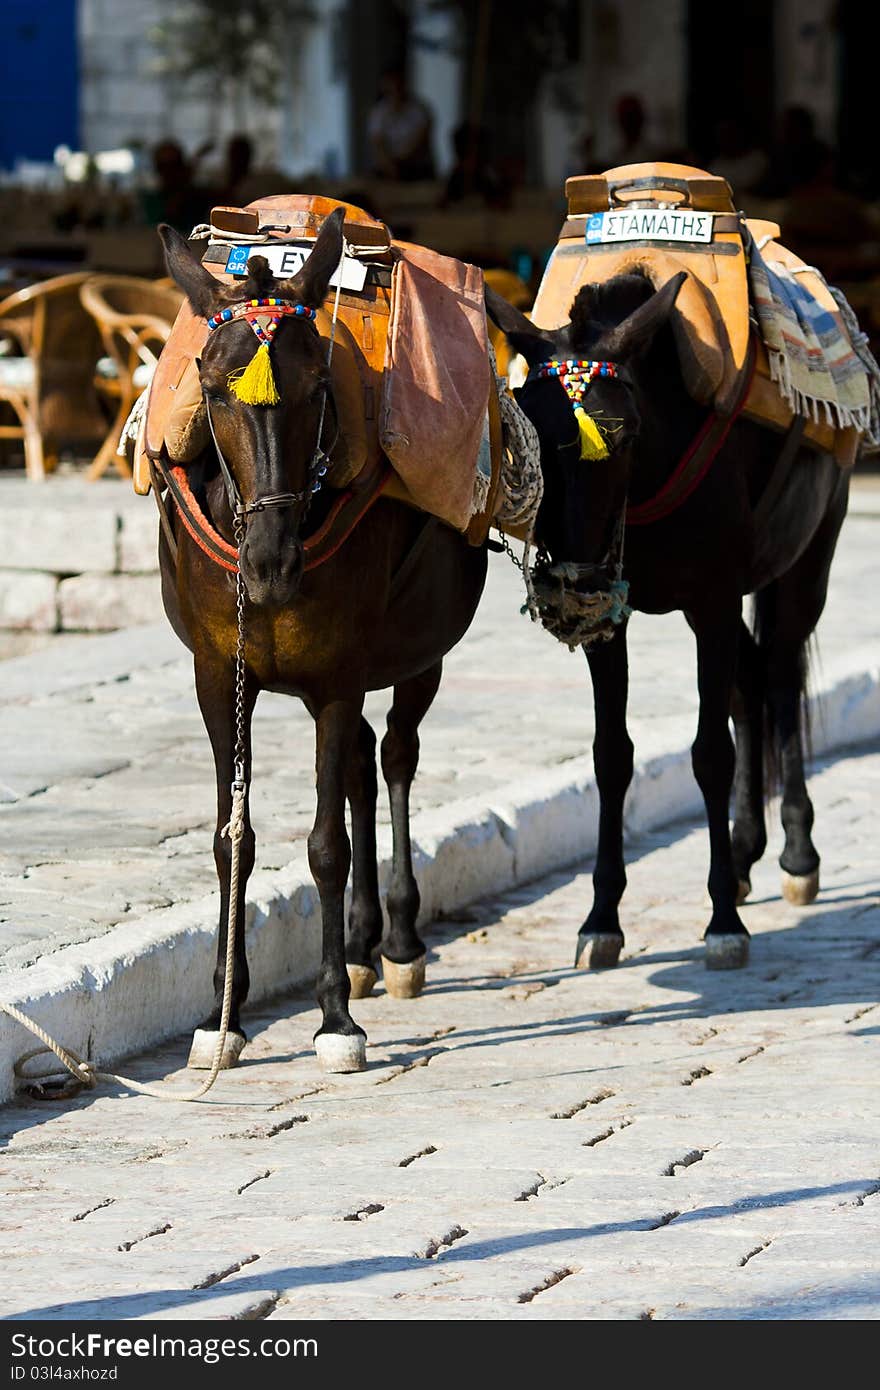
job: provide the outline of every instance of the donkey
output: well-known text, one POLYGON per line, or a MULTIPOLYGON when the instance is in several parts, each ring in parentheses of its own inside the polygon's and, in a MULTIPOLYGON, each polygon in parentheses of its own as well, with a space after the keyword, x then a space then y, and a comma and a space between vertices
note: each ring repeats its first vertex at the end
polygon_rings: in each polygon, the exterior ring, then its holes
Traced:
MULTIPOLYGON (((736 421, 702 482, 676 510, 651 524, 625 527, 625 573, 631 608, 650 614, 681 610, 696 637, 699 713, 691 764, 705 803, 710 838, 709 891, 713 910, 705 934, 707 967, 736 969, 748 961, 749 936, 736 908, 750 892, 750 869, 765 851, 764 774, 765 737, 781 779, 781 813, 785 839, 780 859, 785 897, 802 906, 818 893, 819 858, 811 837, 813 810, 805 786, 801 719, 807 644, 824 607, 832 557, 847 507, 848 477, 831 456, 800 449, 773 500, 759 505, 780 452, 779 438, 755 423, 736 421), (755 594, 754 633, 742 619, 742 596, 755 594), (731 833, 728 817, 732 784, 735 814, 731 833), (733 715, 736 750, 728 731, 733 715)), ((638 272, 580 289, 565 327, 551 333, 538 328, 494 293, 486 291, 490 315, 529 364, 529 375, 516 396, 539 432, 545 489, 536 529, 537 545, 550 560, 578 565, 584 588, 608 590, 627 511, 658 496, 706 418, 685 391, 669 319, 685 273, 675 276, 658 291, 638 272), (608 457, 589 462, 581 458, 580 433, 560 379, 539 370, 547 360, 597 359, 611 365, 589 385, 584 407, 607 439, 608 457)), ((595 704, 594 767, 601 805, 592 906, 578 934, 575 964, 596 969, 616 965, 623 942, 618 909, 626 884, 623 850, 623 806, 633 767, 633 747, 626 726, 628 669, 625 615, 610 640, 586 646, 595 704)))
MULTIPOLYGON (((252 713, 260 689, 299 696, 316 722, 316 816, 308 841, 309 864, 320 898, 323 957, 316 987, 323 1020, 314 1039, 320 1066, 332 1072, 365 1068, 365 1034, 349 1014, 349 998, 368 994, 376 980, 374 956, 381 943, 388 992, 412 997, 424 981, 425 947, 415 928, 420 901, 409 846, 409 794, 419 755, 418 727, 438 691, 443 657, 464 635, 475 613, 486 579, 487 551, 400 502, 379 497, 338 550, 314 568, 304 567, 304 543, 325 518, 330 501, 319 489, 321 446, 332 458, 343 448, 324 351, 309 310, 322 304, 342 253, 342 208, 327 217, 308 260, 291 280, 276 282, 264 257, 250 258, 247 281, 224 287, 195 260, 182 236, 169 227, 160 228, 168 269, 196 313, 207 319, 232 308, 231 320, 210 335, 197 367, 214 441, 190 470, 190 485, 216 531, 231 545, 237 535, 232 501, 241 498, 238 560, 246 594, 245 677, 241 705, 245 782, 250 774, 252 713), (281 396, 276 404, 246 404, 230 387, 255 350, 251 328, 233 312, 244 301, 266 295, 303 307, 281 321, 271 352, 281 396), (389 924, 385 941, 377 875, 375 736, 362 714, 365 691, 394 687, 380 756, 392 814, 393 858, 387 901, 389 924), (345 944, 344 893, 352 861, 353 881, 347 949, 345 944), (345 798, 351 807, 351 843, 345 828, 345 798)), ((196 693, 217 766, 217 827, 213 849, 222 894, 214 1007, 195 1035, 190 1065, 211 1066, 221 1014, 230 882, 230 841, 220 832, 230 818, 236 737, 236 580, 210 558, 172 512, 175 544, 161 531, 160 560, 164 606, 174 630, 194 655, 196 693)), ((223 1064, 233 1065, 245 1042, 239 1014, 250 987, 243 930, 237 933, 228 1046, 223 1064)), ((238 890, 238 921, 243 921, 245 887, 255 859, 254 832, 246 814, 238 890)))

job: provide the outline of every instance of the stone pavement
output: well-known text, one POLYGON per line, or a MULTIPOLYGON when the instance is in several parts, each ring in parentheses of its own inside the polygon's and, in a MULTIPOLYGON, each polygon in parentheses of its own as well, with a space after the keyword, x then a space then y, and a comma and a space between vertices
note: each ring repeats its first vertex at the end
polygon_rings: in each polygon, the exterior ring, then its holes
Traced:
MULTIPOLYGON (((574 972, 569 961, 589 890, 585 871, 558 875, 481 905, 430 932, 428 991, 416 1002, 376 996, 353 1007, 369 1034, 367 1073, 322 1078, 310 1047, 318 1010, 302 995, 256 1009, 247 1021, 252 1038, 239 1070, 223 1075, 206 1103, 191 1106, 103 1092, 68 1104, 11 1105, 0 1116, 5 1206, 2 1247, 6 1318, 523 1319, 831 1319, 880 1317, 880 1119, 876 1102, 880 967, 880 856, 873 818, 880 790, 880 747, 821 766, 812 780, 825 889, 814 907, 797 911, 779 898, 777 817, 745 917, 754 939, 751 965, 739 974, 707 974, 697 946, 705 921, 706 832, 690 824, 643 836, 632 848, 623 965, 600 976, 574 972)), ((182 1085, 186 1038, 137 1059, 132 1075, 182 1085)))
MULTIPOLYGON (((0 702, 4 703, 0 750, 0 972, 13 970, 173 904, 191 901, 213 890, 214 779, 210 752, 194 697, 190 659, 166 624, 92 638, 76 637, 0 665, 0 702)), ((522 599, 521 580, 504 556, 493 556, 485 597, 470 632, 448 659, 442 689, 423 726, 421 766, 412 797, 414 813, 473 798, 485 806, 499 789, 588 755, 592 738, 592 700, 583 658, 569 653, 517 612, 522 599)), ((257 707, 252 805, 259 870, 279 868, 302 854, 314 809, 314 742, 311 722, 298 702, 263 694, 257 707)), ((680 615, 637 617, 631 622, 631 729, 639 759, 686 748, 694 734, 697 702, 693 639, 680 615)), ((861 671, 880 664, 880 610, 874 600, 878 519, 854 514, 845 525, 820 636, 821 660, 815 684, 839 671, 861 671)), ((381 733, 389 698, 381 693, 368 700, 368 713, 381 733)), ((380 820, 387 823, 385 795, 381 795, 380 820)))

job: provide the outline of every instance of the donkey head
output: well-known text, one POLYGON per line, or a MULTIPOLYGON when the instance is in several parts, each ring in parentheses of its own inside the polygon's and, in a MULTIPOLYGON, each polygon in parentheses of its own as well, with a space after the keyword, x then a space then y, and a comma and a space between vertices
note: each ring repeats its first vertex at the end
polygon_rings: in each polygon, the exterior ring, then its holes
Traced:
POLYGON ((194 312, 210 321, 224 310, 234 311, 209 336, 199 363, 200 385, 218 450, 231 474, 233 495, 239 495, 244 531, 239 560, 249 598, 256 604, 280 605, 290 601, 300 585, 304 559, 300 529, 322 464, 320 449, 331 450, 337 425, 325 353, 311 317, 290 315, 281 318, 271 344, 270 375, 278 389, 262 392, 263 405, 241 398, 234 388, 259 351, 266 354, 249 321, 234 314, 246 301, 271 297, 310 308, 321 307, 342 252, 342 208, 327 217, 312 251, 301 270, 288 281, 275 281, 265 257, 250 257, 247 280, 233 285, 220 284, 193 256, 185 240, 169 226, 160 227, 168 271, 187 296, 194 312))
POLYGON ((603 285, 584 286, 573 301, 570 324, 553 331, 539 329, 487 286, 487 312, 530 366, 526 383, 515 393, 521 407, 536 427, 540 439, 544 494, 537 525, 537 541, 554 561, 599 566, 612 551, 625 506, 640 427, 639 361, 669 316, 685 275, 681 272, 656 293, 642 274, 619 276, 603 285))

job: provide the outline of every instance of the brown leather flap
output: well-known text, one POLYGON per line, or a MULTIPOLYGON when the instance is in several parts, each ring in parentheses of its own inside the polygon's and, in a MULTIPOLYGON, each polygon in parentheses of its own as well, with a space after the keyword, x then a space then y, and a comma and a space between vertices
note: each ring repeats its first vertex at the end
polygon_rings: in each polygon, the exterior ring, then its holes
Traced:
POLYGON ((665 162, 649 162, 617 167, 602 174, 574 176, 567 179, 565 186, 569 215, 603 211, 627 201, 661 201, 702 211, 735 212, 733 194, 726 180, 694 167, 665 162))
POLYGON ((477 466, 491 383, 482 272, 476 267, 413 245, 398 243, 394 275, 393 316, 387 344, 379 438, 383 450, 419 505, 458 529, 466 531, 472 515, 477 466))

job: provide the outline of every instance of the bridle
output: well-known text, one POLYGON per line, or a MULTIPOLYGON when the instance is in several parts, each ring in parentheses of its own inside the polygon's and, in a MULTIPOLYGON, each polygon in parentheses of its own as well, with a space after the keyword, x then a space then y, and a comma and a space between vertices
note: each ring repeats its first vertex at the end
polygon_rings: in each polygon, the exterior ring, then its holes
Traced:
MULTIPOLYGON (((203 392, 207 420, 233 516, 237 538, 251 515, 276 507, 291 506, 307 501, 320 491, 340 434, 339 419, 329 380, 321 382, 322 398, 316 445, 309 464, 305 488, 300 491, 264 494, 249 502, 245 502, 217 438, 208 396, 203 392), (335 424, 334 438, 328 450, 321 447, 328 400, 335 424)), ((269 347, 282 320, 291 317, 313 322, 317 311, 310 306, 274 297, 261 299, 251 299, 219 311, 208 320, 208 329, 212 332, 232 322, 246 321, 262 346, 269 347)))
MULTIPOLYGON (((522 566, 526 577, 529 612, 549 631, 572 650, 612 639, 618 626, 629 616, 628 585, 623 578, 623 557, 626 511, 625 503, 607 553, 599 563, 554 562, 539 544, 535 566, 528 575, 527 552, 522 566), (584 582, 594 586, 587 592, 580 587, 584 582)), ((549 359, 535 365, 528 374, 532 380, 556 378, 567 395, 578 425, 574 439, 558 448, 565 451, 577 448, 579 460, 606 460, 616 446, 607 442, 608 432, 601 429, 594 418, 587 413, 584 402, 595 379, 620 377, 618 364, 607 360, 577 359, 549 359)))
POLYGON ((611 452, 605 432, 600 430, 585 409, 585 400, 594 381, 598 378, 621 378, 619 364, 608 360, 578 359, 559 359, 553 358, 536 364, 526 377, 531 380, 554 378, 558 380, 569 400, 579 428, 572 441, 560 447, 566 450, 580 444, 582 458, 600 458, 611 452), (592 445, 590 452, 585 452, 588 438, 592 445))

